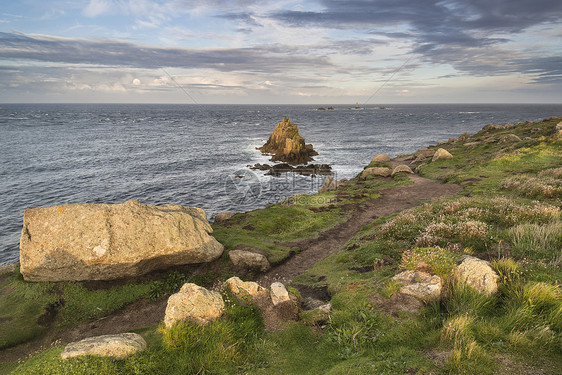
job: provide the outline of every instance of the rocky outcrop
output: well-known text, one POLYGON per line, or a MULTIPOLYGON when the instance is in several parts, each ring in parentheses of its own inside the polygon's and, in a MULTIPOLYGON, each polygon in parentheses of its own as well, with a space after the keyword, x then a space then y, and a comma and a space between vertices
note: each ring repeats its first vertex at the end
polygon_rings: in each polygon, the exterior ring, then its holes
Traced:
POLYGON ((325 179, 322 186, 320 187, 318 191, 319 193, 323 193, 329 191, 334 190, 338 188, 339 182, 332 177, 333 176, 329 176, 325 178, 325 179))
POLYGON ((400 289, 400 293, 412 296, 424 302, 427 302, 440 299, 442 287, 442 282, 440 277, 436 275, 432 275, 425 272, 419 271, 408 270, 394 276, 392 279, 397 282, 403 285, 400 289))
POLYGON ((420 162, 433 157, 435 153, 435 150, 426 148, 425 148, 417 150, 414 154, 415 158, 414 162, 420 162))
POLYGON ((257 283, 249 281, 245 282, 238 277, 231 277, 226 281, 226 285, 229 290, 235 295, 239 297, 244 297, 248 296, 252 298, 263 298, 268 296, 268 291, 257 283))
POLYGON ((413 172, 409 166, 405 165, 398 165, 392 170, 391 175, 393 177, 397 174, 402 173, 413 174, 413 172))
POLYGON ((446 150, 442 148, 439 148, 435 153, 432 158, 432 162, 434 162, 440 160, 448 160, 453 158, 453 155, 451 154, 446 150))
POLYGON ((144 339, 139 335, 135 333, 122 333, 124 334, 98 336, 84 339, 80 341, 69 343, 61 354, 61 358, 64 359, 87 355, 96 356, 111 357, 120 360, 125 358, 135 353, 146 349, 147 345, 144 339))
POLYGON ((385 154, 379 154, 377 155, 371 159, 371 163, 378 162, 383 162, 381 163, 390 162, 391 159, 389 155, 385 154))
POLYGON ((521 138, 514 134, 506 134, 505 136, 501 138, 500 142, 504 143, 519 142, 521 141, 521 138))
POLYGON ((391 170, 390 168, 382 167, 371 167, 364 170, 363 170, 361 174, 361 178, 365 179, 369 176, 373 176, 388 177, 391 175, 391 170))
POLYGON ((284 322, 298 319, 299 310, 299 299, 294 295, 289 293, 283 284, 278 282, 272 284, 270 289, 263 288, 258 284, 254 282, 245 282, 236 276, 226 280, 225 287, 246 303, 250 303, 258 307, 263 317, 265 325, 267 329, 274 329, 281 328, 284 322))
POLYGON ((32 281, 105 280, 137 276, 158 269, 163 269, 175 265, 193 264, 207 262, 217 259, 223 253, 223 246, 211 236, 212 230, 202 209, 175 205, 154 206, 142 204, 137 201, 129 201, 122 204, 78 204, 26 209, 24 213, 23 228, 20 243, 20 270, 25 280, 32 281))
POLYGON ((269 262, 265 256, 261 254, 253 252, 241 250, 231 250, 228 255, 232 263, 236 267, 243 268, 244 270, 253 271, 265 272, 269 270, 271 266, 269 262))
POLYGON ((294 167, 286 163, 277 164, 273 165, 256 163, 258 164, 252 165, 248 165, 249 169, 267 171, 266 175, 277 177, 281 176, 284 173, 294 173, 305 176, 330 175, 333 173, 330 165, 326 164, 315 164, 301 165, 294 167))
POLYGON ((556 140, 562 140, 562 122, 560 122, 556 125, 555 130, 553 137, 556 140))
POLYGON ((270 289, 270 293, 272 301, 274 306, 276 306, 282 303, 290 301, 289 294, 287 290, 283 284, 279 282, 275 282, 271 284, 270 289))
POLYGON ((294 165, 301 164, 305 164, 313 160, 312 156, 317 155, 317 153, 310 144, 306 146, 304 138, 300 136, 298 126, 290 121, 288 118, 284 118, 273 131, 265 145, 259 148, 262 153, 273 154, 272 161, 282 161, 294 165))
POLYGON ((218 319, 223 313, 225 308, 225 304, 220 293, 211 291, 192 283, 187 283, 182 286, 179 292, 174 294, 169 297, 165 312, 164 323, 167 328, 171 327, 178 322, 188 320, 198 324, 206 324, 213 320, 218 319))
POLYGON ((234 212, 222 212, 215 215, 214 220, 215 223, 219 223, 224 222, 228 220, 237 213, 234 212))
POLYGON ((490 295, 496 293, 498 288, 497 282, 499 278, 497 274, 490 266, 488 262, 475 257, 468 256, 464 256, 460 264, 455 271, 455 275, 457 279, 480 292, 490 295))

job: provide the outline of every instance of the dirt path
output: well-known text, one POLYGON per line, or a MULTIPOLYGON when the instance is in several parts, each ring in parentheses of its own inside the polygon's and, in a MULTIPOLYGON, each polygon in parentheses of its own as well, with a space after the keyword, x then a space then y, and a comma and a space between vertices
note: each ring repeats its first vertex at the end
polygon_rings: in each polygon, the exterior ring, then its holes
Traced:
POLYGON ((409 176, 414 183, 405 186, 389 188, 380 191, 381 197, 367 203, 367 208, 355 211, 348 220, 337 225, 333 228, 321 233, 318 238, 294 242, 290 245, 299 247, 304 250, 293 256, 286 262, 259 276, 256 281, 264 286, 268 286, 273 282, 279 281, 285 283, 292 281, 295 277, 302 273, 340 248, 360 230, 363 226, 368 224, 378 217, 385 216, 419 205, 423 201, 456 194, 462 191, 462 187, 454 184, 442 184, 441 182, 424 178, 417 175, 409 176))

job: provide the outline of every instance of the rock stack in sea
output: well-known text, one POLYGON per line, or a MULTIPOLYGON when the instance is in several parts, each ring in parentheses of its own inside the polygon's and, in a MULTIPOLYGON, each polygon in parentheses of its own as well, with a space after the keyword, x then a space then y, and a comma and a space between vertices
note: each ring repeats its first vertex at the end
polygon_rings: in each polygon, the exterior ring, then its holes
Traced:
POLYGON ((288 118, 284 118, 273 131, 265 145, 259 148, 262 153, 273 154, 272 161, 282 161, 294 165, 305 164, 313 160, 312 156, 318 155, 311 144, 305 144, 304 138, 300 136, 298 126, 290 121, 288 118))

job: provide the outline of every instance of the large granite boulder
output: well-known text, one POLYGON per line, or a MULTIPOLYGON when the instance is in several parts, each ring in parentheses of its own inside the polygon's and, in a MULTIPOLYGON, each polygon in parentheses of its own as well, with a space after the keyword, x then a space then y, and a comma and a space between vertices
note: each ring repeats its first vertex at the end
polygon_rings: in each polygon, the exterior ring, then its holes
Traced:
POLYGON ((120 360, 125 358, 135 353, 146 349, 147 344, 141 336, 135 333, 125 333, 114 335, 106 335, 87 338, 80 341, 69 343, 61 354, 61 359, 66 359, 85 355, 96 356, 111 357, 120 360))
POLYGON ((472 256, 464 256, 460 264, 455 271, 456 278, 462 282, 482 293, 490 295, 496 293, 498 288, 497 284, 499 277, 495 271, 490 266, 489 262, 472 256))
POLYGON ((255 271, 264 272, 268 271, 272 267, 266 257, 262 254, 257 253, 248 251, 240 250, 232 250, 227 253, 233 265, 236 267, 242 268, 249 271, 255 271))
POLYGON ((198 324, 206 324, 213 320, 217 319, 222 316, 225 308, 225 304, 220 293, 208 290, 205 288, 192 283, 187 283, 182 286, 179 292, 174 294, 169 297, 165 312, 164 323, 167 328, 171 327, 178 322, 188 320, 198 324))
POLYGON ((282 161, 294 165, 307 163, 313 160, 312 156, 317 155, 317 153, 310 144, 306 146, 304 138, 300 136, 298 126, 290 121, 288 118, 284 118, 276 127, 271 135, 265 145, 259 148, 262 153, 273 154, 272 161, 282 161))
POLYGON ((212 230, 202 209, 175 205, 154 206, 142 204, 137 201, 129 201, 122 204, 78 204, 26 209, 24 213, 23 227, 20 243, 20 270, 25 280, 32 281, 103 280, 137 276, 158 269, 162 269, 175 265, 192 264, 212 261, 220 257, 223 251, 223 246, 211 236, 212 230))

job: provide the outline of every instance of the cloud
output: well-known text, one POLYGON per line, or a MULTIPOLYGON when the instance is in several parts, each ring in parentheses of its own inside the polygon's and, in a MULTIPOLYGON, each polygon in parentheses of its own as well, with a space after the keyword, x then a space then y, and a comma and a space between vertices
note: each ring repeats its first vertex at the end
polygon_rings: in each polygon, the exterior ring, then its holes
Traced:
POLYGON ((518 33, 531 26, 551 22, 559 22, 562 15, 562 2, 555 0, 539 0, 531 2, 527 0, 476 0, 468 2, 464 0, 421 0, 417 1, 407 0, 321 0, 323 9, 319 11, 305 11, 283 10, 274 12, 269 16, 282 22, 298 26, 311 25, 334 29, 358 29, 365 30, 385 28, 391 28, 395 37, 409 38, 421 44, 452 44, 472 47, 492 43, 502 42, 502 39, 489 38, 491 33, 518 33))
POLYGON ((88 17, 96 17, 105 13, 109 11, 112 7, 112 2, 109 0, 91 0, 88 4, 84 9, 82 13, 88 17))
POLYGON ((57 63, 98 65, 103 66, 118 66, 138 68, 149 68, 172 67, 192 69, 211 69, 227 72, 238 71, 275 73, 302 69, 306 67, 316 69, 332 65, 326 58, 320 57, 298 56, 279 56, 264 48, 189 49, 145 46, 122 41, 102 40, 69 39, 46 36, 0 32, 0 54, 4 59, 23 60, 57 63))
POLYGON ((263 27, 263 25, 256 20, 253 14, 249 13, 226 13, 224 14, 220 14, 215 16, 215 17, 229 20, 235 21, 243 25, 255 27, 263 27))

